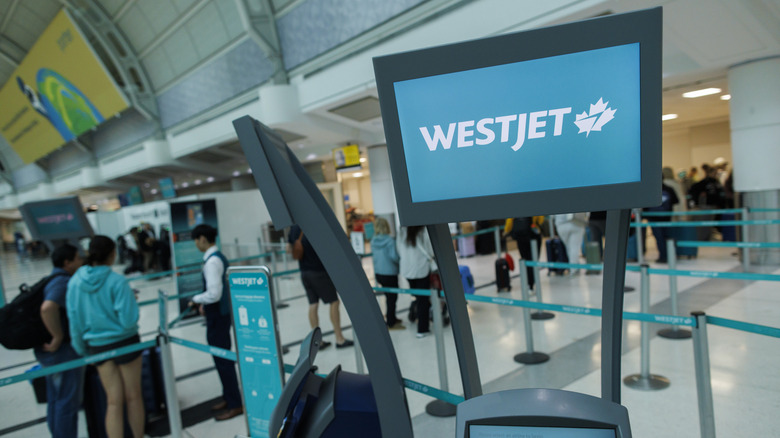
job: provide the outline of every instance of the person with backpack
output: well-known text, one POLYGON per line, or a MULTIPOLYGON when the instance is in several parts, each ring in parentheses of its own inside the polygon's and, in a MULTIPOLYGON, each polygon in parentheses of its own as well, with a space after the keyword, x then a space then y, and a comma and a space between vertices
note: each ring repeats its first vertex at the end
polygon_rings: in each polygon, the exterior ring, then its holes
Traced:
MULTIPOLYGON (((192 299, 191 306, 198 306, 200 313, 206 317, 206 333, 207 343, 212 346, 227 350, 231 350, 231 343, 230 330, 232 323, 230 312, 229 288, 227 278, 228 260, 218 249, 216 245, 217 230, 212 226, 205 224, 200 224, 192 230, 191 235, 198 250, 204 253, 202 275, 204 292, 196 295, 192 299)), ((214 363, 223 389, 223 400, 211 407, 215 411, 225 411, 215 415, 215 420, 222 421, 241 415, 244 411, 234 362, 226 359, 213 356, 214 363)))
MULTIPOLYGON (((117 257, 115 242, 107 236, 97 235, 90 240, 86 264, 78 269, 68 284, 66 303, 72 346, 79 355, 89 356, 140 343, 138 331, 139 308, 133 291, 124 277, 111 269, 117 257)), ((144 432, 145 414, 141 385, 142 351, 137 351, 95 363, 107 400, 105 423, 106 433, 109 438, 124 436, 124 413, 126 408, 128 422, 134 438, 141 438, 144 432)))
MULTIPOLYGON (((34 348, 35 357, 44 368, 80 358, 70 344, 69 327, 66 309, 66 297, 68 282, 71 277, 83 263, 76 247, 68 243, 55 249, 52 253, 51 259, 54 267, 43 290, 43 302, 40 308, 42 323, 51 335, 51 340, 44 344, 34 348)), ((84 376, 84 368, 81 367, 46 376, 47 412, 47 425, 53 438, 76 438, 78 430, 78 413, 82 400, 84 376)))

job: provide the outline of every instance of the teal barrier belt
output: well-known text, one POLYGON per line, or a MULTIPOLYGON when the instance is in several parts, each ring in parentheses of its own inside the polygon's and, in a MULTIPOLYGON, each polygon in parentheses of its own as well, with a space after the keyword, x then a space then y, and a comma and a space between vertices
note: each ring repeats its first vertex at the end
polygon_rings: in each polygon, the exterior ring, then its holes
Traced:
POLYGON ((376 288, 372 288, 377 292, 381 292, 400 294, 408 294, 420 296, 430 296, 430 290, 426 289, 411 289, 389 288, 380 287, 376 288))
POLYGON ((493 233, 496 229, 501 230, 501 228, 499 227, 492 227, 490 228, 470 233, 466 233, 458 235, 455 235, 451 236, 453 240, 454 239, 465 237, 468 237, 477 235, 493 233))
MULTIPOLYGON (((146 280, 175 274, 185 272, 194 272, 199 270, 203 263, 196 263, 184 265, 173 270, 164 271, 156 273, 148 274, 143 275, 129 279, 128 282, 133 282, 141 280, 146 280)), ((271 256, 271 252, 245 257, 228 260, 228 262, 233 263, 249 260, 267 257, 271 256)), ((283 251, 279 251, 276 253, 283 253, 283 251)))
POLYGON ((679 241, 675 243, 679 247, 719 247, 742 248, 780 248, 780 243, 774 242, 726 242, 694 241, 679 241))
POLYGON ((683 222, 658 222, 640 223, 632 222, 631 227, 701 227, 705 226, 710 227, 744 225, 769 225, 780 224, 780 220, 774 219, 768 219, 766 220, 747 220, 749 221, 739 220, 713 221, 683 222))
POLYGON ((708 324, 754 333, 773 337, 780 338, 780 328, 771 327, 738 321, 717 317, 707 315, 706 318, 708 324))
POLYGON ((780 209, 762 208, 749 208, 749 211, 752 212, 780 212, 780 209))
POLYGON ((655 323, 681 326, 696 327, 696 320, 692 317, 682 317, 670 315, 646 314, 630 312, 624 312, 623 315, 625 320, 634 320, 655 323))
POLYGON ((590 270, 603 270, 603 264, 577 264, 556 262, 526 261, 526 266, 534 266, 550 268, 558 268, 562 269, 575 268, 579 269, 580 268, 590 270))
POLYGON ((405 378, 403 380, 405 387, 417 392, 424 394, 451 404, 456 405, 464 401, 463 397, 443 391, 437 388, 433 387, 405 378))
POLYGON ((216 347, 205 345, 179 338, 173 337, 169 337, 170 342, 189 348, 209 354, 213 356, 225 359, 235 362, 238 360, 235 352, 216 347))
POLYGON ((741 209, 715 209, 711 210, 695 210, 679 212, 642 212, 641 217, 657 217, 680 216, 705 215, 716 214, 730 214, 741 213, 744 211, 741 209))
MULTIPOLYGON (((198 294, 202 293, 202 291, 193 291, 195 292, 190 292, 182 294, 169 296, 168 299, 169 301, 172 300, 191 297, 198 294)), ((151 299, 149 300, 139 301, 138 303, 139 307, 141 307, 157 303, 159 299, 151 299)))
POLYGON ((93 363, 107 360, 119 356, 156 346, 156 341, 152 340, 120 348, 95 355, 89 356, 40 369, 35 371, 23 373, 9 377, 0 379, 0 387, 5 386, 22 381, 29 380, 81 367, 93 363))
POLYGON ((273 276, 278 277, 295 274, 300 272, 300 269, 294 269, 290 270, 278 272, 273 276))
POLYGON ((780 281, 780 275, 753 273, 717 272, 719 271, 702 271, 680 270, 658 269, 650 269, 647 271, 651 274, 656 274, 674 276, 685 276, 703 278, 715 278, 741 280, 756 281, 780 281))

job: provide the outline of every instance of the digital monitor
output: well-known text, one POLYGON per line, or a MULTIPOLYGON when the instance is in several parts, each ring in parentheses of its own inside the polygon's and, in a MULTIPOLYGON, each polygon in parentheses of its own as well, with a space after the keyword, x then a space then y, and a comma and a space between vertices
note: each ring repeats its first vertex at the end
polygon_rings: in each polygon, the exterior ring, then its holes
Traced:
POLYGON ((78 197, 68 197, 50 200, 27 203, 19 208, 25 222, 34 240, 45 241, 64 239, 77 239, 92 235, 93 231, 78 197))
POLYGON ((661 190, 661 8, 642 11, 375 58, 374 66, 400 219, 404 226, 570 212, 637 208, 660 204, 661 190))
POLYGON ((488 438, 521 437, 550 438, 631 438, 631 434, 628 413, 625 407, 607 400, 584 394, 561 390, 536 388, 511 390, 486 394, 465 401, 457 406, 456 438, 488 438))
POLYGON ((172 178, 168 177, 159 180, 160 191, 163 198, 168 199, 176 198, 176 192, 174 183, 172 178))

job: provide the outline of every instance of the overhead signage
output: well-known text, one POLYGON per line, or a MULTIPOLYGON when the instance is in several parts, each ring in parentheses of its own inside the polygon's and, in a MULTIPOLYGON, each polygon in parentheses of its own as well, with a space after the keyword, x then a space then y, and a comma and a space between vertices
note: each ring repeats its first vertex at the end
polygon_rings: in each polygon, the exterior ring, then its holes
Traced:
POLYGON ((0 132, 25 163, 30 163, 42 157, 100 124, 128 107, 128 103, 108 72, 64 8, 54 18, 0 91, 0 132))
POLYGON ((272 298, 270 276, 267 269, 263 267, 229 268, 228 277, 238 361, 241 378, 249 436, 255 438, 269 437, 269 421, 282 391, 284 373, 275 308, 272 298))
POLYGON ((27 203, 20 207, 21 214, 34 240, 49 241, 60 239, 77 239, 92 235, 93 231, 78 197, 70 197, 27 203))
POLYGON ((360 153, 358 145, 355 144, 337 148, 333 150, 333 157, 335 165, 337 171, 350 171, 360 169, 360 153))
POLYGON ((661 9, 623 14, 374 58, 374 65, 400 221, 405 226, 548 214, 647 207, 660 203, 661 171, 661 9))

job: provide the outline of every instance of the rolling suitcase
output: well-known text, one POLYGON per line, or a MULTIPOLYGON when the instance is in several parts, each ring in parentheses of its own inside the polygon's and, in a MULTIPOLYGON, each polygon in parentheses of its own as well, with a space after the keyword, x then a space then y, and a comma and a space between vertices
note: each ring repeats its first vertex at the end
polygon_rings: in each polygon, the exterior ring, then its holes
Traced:
MULTIPOLYGON (((600 264, 601 262, 600 246, 598 242, 585 242, 585 258, 587 264, 600 264)), ((597 274, 601 271, 593 270, 587 270, 586 274, 597 274)))
POLYGON ((165 395, 160 352, 158 347, 144 350, 142 356, 142 372, 141 376, 142 394, 147 417, 154 416, 158 416, 164 413, 165 409, 165 395))
POLYGON ((508 263, 505 258, 498 258, 495 263, 496 283, 498 292, 509 292, 511 289, 510 281, 510 277, 508 263))
POLYGON ((474 294, 475 292, 474 280, 472 275, 468 266, 459 265, 459 270, 461 279, 463 286, 464 292, 467 294, 474 294))
MULTIPOLYGON (((546 241, 546 249, 548 262, 568 263, 569 262, 565 246, 561 239, 554 237, 546 241)), ((558 268, 548 268, 548 276, 552 273, 559 275, 563 275, 566 269, 558 268)))

